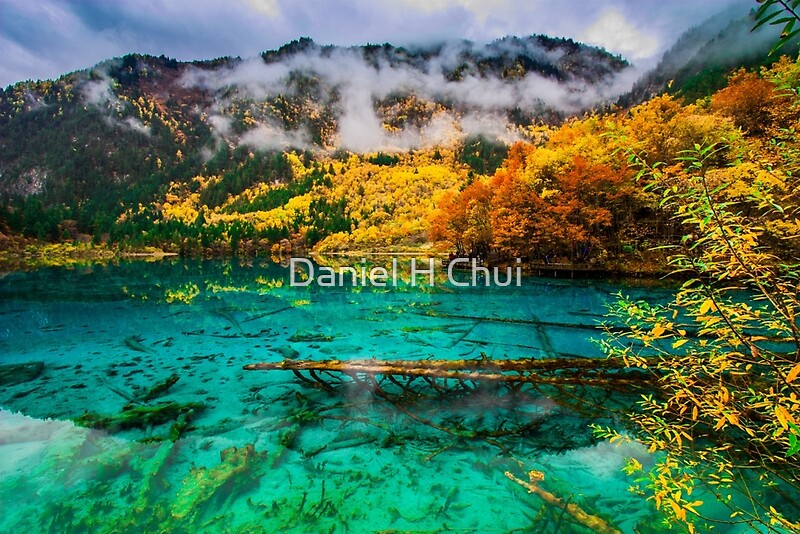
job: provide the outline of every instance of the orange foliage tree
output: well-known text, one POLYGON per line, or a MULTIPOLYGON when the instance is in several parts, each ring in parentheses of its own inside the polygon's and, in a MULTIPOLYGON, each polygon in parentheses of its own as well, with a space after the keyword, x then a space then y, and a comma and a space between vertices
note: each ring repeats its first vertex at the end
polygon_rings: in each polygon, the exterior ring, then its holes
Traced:
POLYGON ((732 118, 735 124, 747 132, 757 134, 766 130, 772 122, 772 110, 781 105, 780 98, 773 83, 757 74, 741 69, 730 78, 727 86, 713 95, 711 101, 713 109, 732 118))
POLYGON ((450 191, 446 192, 439 204, 439 210, 432 223, 430 235, 431 239, 439 241, 446 241, 456 248, 457 253, 461 256, 468 254, 486 255, 492 240, 491 211, 492 200, 494 195, 490 185, 480 180, 476 180, 460 192, 456 193, 450 191))
POLYGON ((496 239, 494 243, 503 255, 543 258, 559 256, 577 260, 587 259, 598 245, 607 244, 615 219, 613 208, 627 206, 631 188, 622 186, 627 177, 630 182, 630 173, 616 170, 606 163, 591 163, 581 156, 574 156, 563 173, 557 174, 552 181, 544 183, 532 183, 519 174, 506 170, 496 176, 494 184, 496 192, 493 225, 496 239))

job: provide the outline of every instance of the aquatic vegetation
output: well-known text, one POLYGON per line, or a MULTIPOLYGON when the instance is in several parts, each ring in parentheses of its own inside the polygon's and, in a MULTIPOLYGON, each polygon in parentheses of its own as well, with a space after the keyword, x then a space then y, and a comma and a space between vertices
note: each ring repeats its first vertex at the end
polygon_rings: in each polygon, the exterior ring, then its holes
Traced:
POLYGON ((261 286, 260 289, 266 292, 271 289, 279 288, 283 287, 284 283, 283 279, 271 279, 261 276, 260 276, 255 279, 255 282, 261 286))
POLYGON ((137 429, 143 430, 177 421, 182 417, 190 417, 206 408, 205 404, 197 402, 184 403, 169 402, 150 406, 138 405, 126 405, 118 414, 102 414, 87 412, 75 418, 75 423, 87 427, 115 432, 124 430, 137 429))
POLYGON ((165 292, 165 299, 167 303, 174 303, 178 302, 188 304, 192 302, 200 293, 198 286, 194 283, 188 283, 178 288, 172 289, 167 289, 165 292))
POLYGON ((223 285, 210 282, 206 282, 206 291, 210 293, 232 293, 244 291, 246 290, 246 288, 230 285, 223 285))
POLYGON ((287 339, 291 342, 328 342, 333 341, 335 337, 318 332, 304 331, 299 330, 287 339))
MULTIPOLYGON (((40 523, 27 521, 35 532, 48 528, 60 531, 107 532, 192 532, 218 525, 228 531, 264 532, 264 527, 257 521, 245 522, 232 511, 217 513, 230 503, 257 489, 259 478, 264 474, 263 470, 266 453, 258 453, 251 444, 240 448, 231 447, 222 452, 219 463, 209 468, 201 467, 192 468, 175 489, 170 481, 174 476, 172 464, 176 461, 179 453, 174 443, 168 442, 143 450, 137 448, 103 449, 86 457, 76 457, 73 469, 85 469, 92 465, 104 465, 105 472, 84 483, 77 499, 43 504, 40 523), (121 485, 114 481, 121 475, 127 482, 121 485), (118 500, 109 499, 119 492, 118 500)), ((47 460, 51 462, 58 460, 56 456, 47 460)))

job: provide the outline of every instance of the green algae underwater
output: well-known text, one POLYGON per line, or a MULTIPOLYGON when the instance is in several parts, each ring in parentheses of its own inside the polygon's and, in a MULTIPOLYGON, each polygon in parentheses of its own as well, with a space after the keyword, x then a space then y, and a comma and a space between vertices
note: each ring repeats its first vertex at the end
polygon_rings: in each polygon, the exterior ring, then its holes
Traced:
POLYGON ((621 470, 630 456, 648 465, 653 459, 636 445, 617 446, 595 438, 589 423, 621 428, 615 409, 631 400, 629 394, 587 388, 514 390, 489 385, 461 388, 432 383, 402 388, 393 396, 380 395, 365 381, 303 380, 288 372, 244 371, 245 364, 296 359, 466 360, 602 356, 593 339, 602 335, 596 327, 619 291, 657 303, 671 299, 671 288, 600 280, 565 280, 525 277, 520 287, 453 287, 444 281, 432 287, 290 287, 288 267, 266 262, 167 260, 7 273, 0 284, 0 531, 63 532, 592 532, 585 524, 506 477, 507 472, 527 481, 530 470, 543 474, 541 489, 622 532, 655 532, 665 528, 657 511, 644 497, 628 491, 631 481, 621 470))

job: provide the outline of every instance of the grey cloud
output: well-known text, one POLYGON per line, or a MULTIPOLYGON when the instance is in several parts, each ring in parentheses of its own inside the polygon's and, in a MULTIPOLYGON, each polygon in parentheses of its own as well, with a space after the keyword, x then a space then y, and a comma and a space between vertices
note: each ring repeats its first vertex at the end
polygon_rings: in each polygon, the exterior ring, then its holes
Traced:
POLYGON ((609 6, 617 8, 634 26, 659 39, 659 53, 671 45, 681 32, 737 0, 599 0, 593 3, 582 0, 510 0, 495 3, 491 9, 471 10, 460 2, 440 2, 441 9, 421 9, 408 0, 343 0, 320 2, 304 0, 277 0, 277 15, 272 17, 243 0, 152 0, 132 1, 80 0, 1 0, 0 5, 0 52, 4 58, 0 71, 0 86, 26 79, 50 78, 71 70, 86 68, 110 57, 132 52, 165 55, 183 60, 211 58, 228 55, 250 57, 301 36, 309 36, 319 42, 343 45, 390 42, 405 45, 463 38, 484 43, 506 35, 525 35, 540 33, 555 36, 578 36, 609 6))
POLYGON ((270 149, 274 149, 301 148, 310 147, 310 143, 307 138, 302 132, 294 131, 287 131, 277 126, 268 124, 261 124, 255 128, 247 131, 239 140, 240 144, 263 150, 270 149))

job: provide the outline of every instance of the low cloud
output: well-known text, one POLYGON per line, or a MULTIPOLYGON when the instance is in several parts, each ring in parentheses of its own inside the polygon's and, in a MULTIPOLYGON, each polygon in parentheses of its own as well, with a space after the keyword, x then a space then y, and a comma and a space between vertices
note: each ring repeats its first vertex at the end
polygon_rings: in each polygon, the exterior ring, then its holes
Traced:
POLYGON ((114 92, 111 88, 111 80, 105 76, 99 79, 91 81, 85 84, 82 89, 82 93, 86 103, 98 107, 110 107, 116 111, 122 111, 122 104, 119 100, 114 92))
MULTIPOLYGON (((508 40, 481 47, 466 42, 445 45, 433 56, 420 55, 401 61, 391 55, 365 55, 360 48, 323 48, 314 46, 271 63, 255 58, 214 70, 194 68, 188 70, 181 81, 185 86, 202 88, 216 95, 210 121, 216 134, 230 143, 234 135, 224 111, 235 101, 261 101, 281 95, 296 95, 298 75, 314 81, 317 101, 327 102, 335 96, 337 103, 335 147, 360 152, 379 150, 403 150, 434 145, 446 141, 480 134, 509 141, 516 139, 515 127, 509 123, 505 113, 516 108, 526 112, 547 110, 574 113, 611 101, 631 87, 639 73, 629 67, 619 72, 589 48, 582 51, 587 57, 563 57, 565 52, 559 48, 551 49, 538 45, 535 40, 508 40), (513 79, 494 76, 468 69, 458 81, 445 76, 464 63, 466 57, 493 58, 504 53, 511 57, 523 55, 542 65, 554 66, 566 73, 559 79, 532 70, 513 79), (407 124, 399 131, 388 131, 376 107, 387 98, 409 96, 421 101, 445 103, 447 109, 441 107, 421 124, 407 124), (580 61, 597 70, 592 74, 582 71, 580 61), (569 72, 569 63, 578 61, 577 73, 569 72)), ((294 142, 305 148, 311 145, 307 134, 279 134, 282 128, 262 118, 259 123, 241 137, 240 142, 253 146, 278 148, 294 142)))
POLYGON ((310 144, 307 138, 302 132, 294 131, 288 131, 276 126, 267 124, 262 124, 250 130, 243 134, 239 140, 240 144, 263 150, 271 149, 278 150, 286 149, 294 147, 309 147, 310 144))
POLYGON ((81 90, 82 95, 86 104, 100 109, 106 112, 106 120, 109 124, 131 130, 147 136, 151 135, 151 130, 137 118, 133 116, 127 116, 123 118, 129 106, 119 99, 113 89, 113 81, 107 74, 95 71, 94 75, 99 77, 84 84, 81 90))

